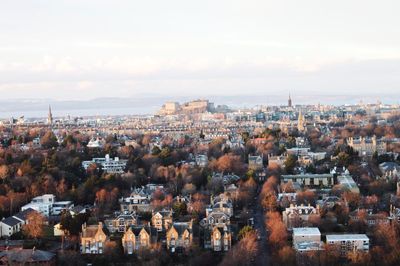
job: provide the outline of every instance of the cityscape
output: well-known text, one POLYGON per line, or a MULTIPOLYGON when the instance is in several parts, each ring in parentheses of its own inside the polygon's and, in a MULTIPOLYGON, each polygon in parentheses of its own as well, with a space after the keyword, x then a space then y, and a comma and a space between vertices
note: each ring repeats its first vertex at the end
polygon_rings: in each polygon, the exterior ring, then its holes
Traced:
POLYGON ((20 263, 27 258, 40 265, 97 264, 101 265, 139 263, 145 265, 177 264, 266 265, 279 263, 285 265, 370 265, 378 256, 385 257, 386 266, 398 263, 397 251, 400 214, 400 105, 380 103, 345 105, 297 105, 295 95, 288 95, 287 104, 278 106, 258 106, 246 109, 238 109, 198 99, 183 103, 166 101, 154 115, 80 117, 55 117, 51 105, 45 118, 14 118, 1 120, 1 212, 2 260, 20 263))
POLYGON ((266 0, 170 1, 102 0, 2 0, 0 8, 0 265, 21 266, 215 266, 400 266, 400 48, 400 2, 393 0, 372 1, 266 0))

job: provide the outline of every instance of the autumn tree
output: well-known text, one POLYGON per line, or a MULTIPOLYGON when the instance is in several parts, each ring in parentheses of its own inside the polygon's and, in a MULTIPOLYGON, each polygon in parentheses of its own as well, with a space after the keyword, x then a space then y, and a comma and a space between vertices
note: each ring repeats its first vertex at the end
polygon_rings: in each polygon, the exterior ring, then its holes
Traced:
POLYGON ((50 130, 45 133, 45 134, 41 139, 40 141, 43 148, 50 149, 58 146, 57 138, 54 133, 50 130))
POLYGON ((27 215, 26 223, 22 227, 22 232, 27 236, 36 240, 44 235, 44 226, 46 222, 46 218, 41 214, 39 212, 33 211, 27 215))
POLYGON ((270 210, 274 210, 275 209, 277 204, 276 197, 276 190, 278 185, 278 181, 275 176, 270 176, 267 180, 263 185, 260 195, 261 197, 261 205, 262 205, 264 209, 270 210))
POLYGON ((9 177, 10 173, 10 170, 8 166, 4 164, 5 165, 1 165, 0 168, 0 179, 4 180, 5 179, 8 177, 9 177))
POLYGON ((268 212, 266 215, 266 228, 268 229, 269 233, 269 238, 268 240, 272 247, 273 247, 277 250, 281 248, 286 245, 287 241, 287 229, 285 225, 282 221, 282 219, 281 215, 277 212, 268 212))
POLYGON ((288 265, 286 266, 296 265, 296 253, 294 249, 292 247, 288 246, 285 246, 278 250, 278 252, 277 261, 279 265, 288 265))
POLYGON ((296 165, 297 161, 297 157, 293 155, 289 155, 286 159, 284 163, 284 168, 286 173, 291 174, 295 173, 294 172, 294 169, 296 165))
POLYGON ((82 224, 86 223, 87 222, 90 215, 88 212, 84 213, 80 213, 73 216, 71 214, 69 211, 63 211, 61 215, 61 219, 60 222, 61 228, 65 233, 66 235, 75 236, 79 236, 79 234, 81 230, 82 224))
POLYGON ((230 251, 226 254, 221 264, 221 266, 244 265, 244 266, 249 265, 249 266, 254 264, 252 262, 258 251, 257 238, 255 231, 249 231, 237 244, 232 247, 230 251))

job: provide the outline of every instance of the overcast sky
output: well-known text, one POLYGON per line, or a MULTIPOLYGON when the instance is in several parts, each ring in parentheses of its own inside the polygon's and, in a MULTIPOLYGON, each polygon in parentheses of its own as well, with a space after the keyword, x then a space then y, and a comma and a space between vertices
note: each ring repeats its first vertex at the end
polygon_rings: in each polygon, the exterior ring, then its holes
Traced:
POLYGON ((0 99, 19 98, 51 98, 60 100, 89 99, 100 97, 132 97, 158 95, 165 95, 169 97, 187 96, 236 95, 249 94, 254 95, 289 94, 300 96, 315 95, 381 95, 398 101, 400 89, 400 0, 338 0, 332 1, 310 0, 245 0, 241 1, 227 0, 178 1, 174 0, 145 1, 91 0, 1 0, 0 8, 0 99))

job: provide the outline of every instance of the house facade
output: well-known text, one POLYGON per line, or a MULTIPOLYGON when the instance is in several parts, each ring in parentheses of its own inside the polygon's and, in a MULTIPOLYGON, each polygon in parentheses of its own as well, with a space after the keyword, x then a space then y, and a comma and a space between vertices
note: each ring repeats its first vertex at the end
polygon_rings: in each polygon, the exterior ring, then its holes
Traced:
POLYGON ((116 233, 114 232, 122 233, 126 232, 127 228, 133 225, 136 225, 138 221, 137 217, 134 213, 130 213, 127 212, 120 214, 112 218, 108 219, 105 220, 105 224, 110 233, 116 233))
POLYGON ((129 254, 130 255, 141 249, 150 249, 152 244, 156 243, 158 237, 157 233, 157 229, 152 227, 146 226, 130 226, 124 234, 122 238, 122 243, 124 250, 125 254, 129 254))
POLYGON ((165 210, 154 212, 154 210, 152 216, 151 221, 151 225, 157 229, 159 231, 163 231, 163 230, 167 231, 169 229, 173 222, 173 220, 172 213, 173 215, 172 209, 170 210, 165 210))
POLYGON ((170 252, 174 252, 182 250, 183 251, 188 249, 191 247, 193 239, 192 225, 192 221, 188 222, 176 222, 172 224, 171 228, 167 231, 166 236, 166 240, 167 248, 170 252))
POLYGON ((100 221, 98 225, 91 225, 87 226, 86 223, 82 225, 82 231, 80 235, 80 240, 81 254, 103 254, 106 245, 109 241, 109 240, 108 236, 104 233, 103 229, 103 225, 100 221))

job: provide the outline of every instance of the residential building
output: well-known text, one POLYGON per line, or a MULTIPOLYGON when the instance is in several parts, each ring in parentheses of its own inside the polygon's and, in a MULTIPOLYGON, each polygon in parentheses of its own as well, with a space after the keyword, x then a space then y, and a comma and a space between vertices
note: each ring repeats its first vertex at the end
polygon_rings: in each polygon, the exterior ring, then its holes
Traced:
POLYGON ((103 147, 105 143, 106 142, 102 139, 97 137, 98 138, 94 138, 90 139, 90 140, 87 145, 88 148, 103 148, 103 147))
POLYGON ((283 221, 288 229, 290 230, 294 227, 306 227, 310 225, 311 225, 310 218, 319 216, 319 210, 317 206, 317 208, 309 205, 307 206, 302 205, 300 206, 294 205, 292 204, 282 212, 282 217, 283 221))
POLYGON ((188 222, 174 222, 168 231, 167 230, 166 237, 167 249, 172 252, 182 251, 186 250, 191 247, 193 239, 192 225, 192 221, 188 222))
POLYGON ((232 236, 231 228, 230 223, 230 216, 223 212, 217 210, 207 213, 207 217, 203 219, 200 223, 203 229, 204 234, 204 248, 208 249, 212 249, 214 251, 225 251, 229 250, 231 246, 232 236))
POLYGON ((156 243, 158 237, 156 228, 147 226, 130 226, 124 234, 121 241, 124 249, 125 254, 129 254, 130 255, 141 249, 150 249, 152 245, 156 243))
POLYGON ((302 227, 298 228, 293 228, 293 245, 294 249, 298 252, 306 252, 310 251, 321 250, 322 249, 321 234, 318 228, 316 227, 302 227))
POLYGON ((104 233, 103 229, 103 225, 100 221, 98 225, 91 225, 87 226, 86 223, 82 225, 82 231, 80 234, 80 238, 81 254, 103 254, 106 245, 109 241, 109 240, 108 236, 104 233))
POLYGON ((376 136, 374 136, 371 138, 360 137, 359 139, 355 139, 352 137, 348 138, 347 141, 348 145, 353 148, 356 152, 358 152, 360 156, 372 156, 375 152, 379 155, 386 153, 387 149, 387 143, 383 140, 377 140, 376 136))
POLYGON ((53 211, 53 205, 55 202, 55 196, 51 194, 44 194, 44 195, 33 198, 31 202, 21 207, 21 211, 27 210, 28 209, 32 209, 48 217, 48 216, 52 215, 53 211))
POLYGON ((380 164, 379 163, 379 168, 382 174, 382 177, 386 178, 384 179, 392 180, 400 177, 400 165, 394 162, 384 162, 380 164))
POLYGON ((138 221, 138 219, 135 213, 123 212, 125 213, 120 213, 115 216, 112 218, 107 219, 104 221, 106 226, 110 233, 114 233, 119 232, 117 233, 122 233, 126 232, 127 228, 128 228, 133 225, 137 225, 138 221))
POLYGON ((207 155, 199 154, 195 156, 195 161, 197 166, 198 165, 200 167, 206 167, 208 163, 208 157, 207 155))
POLYGON ((268 155, 268 167, 277 167, 275 166, 283 167, 285 162, 287 158, 288 157, 283 155, 277 156, 268 155))
POLYGON ((248 157, 248 165, 249 169, 255 170, 259 170, 263 168, 263 157, 258 155, 254 156, 250 155, 248 157))
POLYGON ((73 202, 71 201, 55 201, 52 208, 52 215, 60 215, 63 210, 69 210, 73 208, 74 206, 73 202))
POLYGON ((207 215, 211 212, 221 212, 227 214, 230 218, 233 214, 233 206, 232 201, 229 196, 223 193, 221 193, 221 194, 214 198, 213 196, 211 199, 211 204, 206 210, 206 215, 209 216, 207 215))
POLYGON ((108 154, 103 158, 94 158, 90 161, 83 161, 82 163, 82 167, 86 170, 90 167, 88 166, 95 164, 99 166, 104 172, 112 174, 120 174, 124 173, 125 167, 126 169, 127 160, 123 160, 116 157, 114 159, 110 158, 109 154, 108 154))
POLYGON ((231 246, 232 237, 232 233, 229 225, 215 225, 207 227, 204 230, 204 248, 213 250, 214 252, 226 251, 230 250, 231 246))
POLYGON ((12 216, 5 218, 2 219, 0 223, 0 236, 3 237, 9 237, 12 235, 21 231, 23 225, 26 224, 27 217, 30 213, 36 211, 32 209, 27 209, 25 210, 20 212, 12 216))
POLYGON ((173 215, 172 209, 168 210, 164 210, 155 212, 153 210, 151 221, 151 225, 159 231, 163 231, 163 230, 167 231, 169 229, 173 222, 173 220, 172 213, 173 215))
POLYGON ((118 201, 120 202, 121 212, 130 212, 128 213, 137 212, 143 212, 150 211, 150 196, 142 191, 133 191, 130 195, 129 197, 122 198, 118 201))
POLYGON ((390 222, 389 216, 387 213, 383 212, 378 213, 374 213, 365 209, 358 209, 348 214, 351 222, 358 222, 362 221, 366 223, 367 226, 372 227, 381 224, 389 224, 390 222))
POLYGON ((290 181, 293 183, 297 183, 301 186, 310 187, 331 187, 335 185, 335 177, 331 174, 300 174, 296 175, 282 175, 281 178, 281 184, 286 183, 290 181))
POLYGON ((347 253, 355 251, 363 251, 367 252, 369 249, 369 238, 364 234, 329 234, 331 235, 326 235, 326 244, 330 245, 334 245, 338 247, 340 249, 341 255, 345 256, 347 253))

